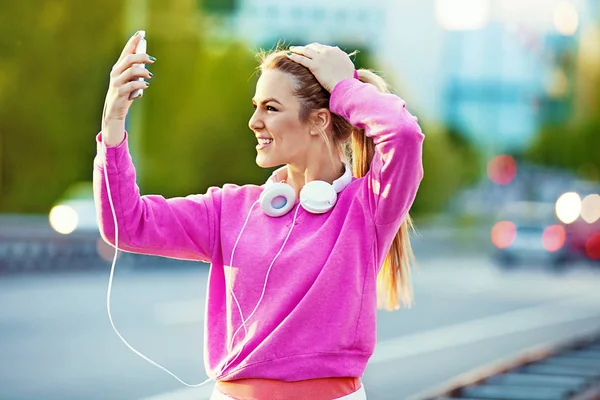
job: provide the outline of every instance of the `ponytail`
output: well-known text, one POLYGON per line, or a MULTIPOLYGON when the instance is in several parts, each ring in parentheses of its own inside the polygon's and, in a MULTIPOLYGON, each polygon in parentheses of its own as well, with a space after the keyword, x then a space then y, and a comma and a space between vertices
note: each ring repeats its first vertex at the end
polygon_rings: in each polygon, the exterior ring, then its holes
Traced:
MULTIPOLYGON (((413 290, 411 280, 411 265, 415 263, 415 257, 410 242, 409 233, 414 229, 411 217, 407 215, 394 239, 377 278, 377 285, 378 307, 390 310, 400 309, 400 304, 410 307, 413 301, 413 290)), ((375 146, 372 138, 366 136, 363 129, 353 128, 350 145, 353 175, 358 178, 365 176, 368 171, 375 152, 375 146)), ((386 93, 390 92, 388 84, 381 77, 370 71, 362 69, 358 71, 359 80, 373 85, 381 92, 386 93)))
MULTIPOLYGON (((414 257, 409 238, 410 231, 413 227, 411 218, 407 215, 393 241, 391 247, 377 278, 378 307, 390 310, 398 309, 401 303, 407 306, 411 306, 413 298, 410 268, 414 261, 414 257)), ((297 85, 295 89, 295 94, 299 99, 301 104, 299 116, 301 121, 306 122, 311 111, 320 109, 329 106, 330 94, 321 85, 307 68, 289 59, 284 49, 278 49, 272 52, 258 54, 261 61, 260 70, 272 68, 289 74, 295 77, 297 85)), ((345 162, 352 161, 353 176, 359 178, 366 175, 375 153, 375 148, 373 140, 365 135, 365 131, 355 128, 343 117, 333 113, 333 143, 329 144, 329 138, 325 131, 320 132, 329 149, 333 161, 339 155, 345 162)), ((371 84, 377 88, 380 92, 389 93, 389 87, 383 79, 369 70, 363 69, 358 71, 358 77, 362 82, 371 84)))

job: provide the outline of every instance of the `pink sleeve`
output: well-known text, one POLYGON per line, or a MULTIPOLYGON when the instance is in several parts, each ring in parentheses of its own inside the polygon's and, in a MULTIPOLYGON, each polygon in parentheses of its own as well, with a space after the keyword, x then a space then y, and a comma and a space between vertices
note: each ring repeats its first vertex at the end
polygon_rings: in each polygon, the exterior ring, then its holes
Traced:
POLYGON ((367 136, 373 138, 376 150, 369 171, 362 181, 363 189, 361 193, 368 204, 376 225, 391 225, 389 229, 395 233, 406 216, 414 200, 423 175, 422 156, 422 145, 424 138, 416 118, 408 112, 404 101, 395 95, 381 93, 372 85, 363 83, 355 79, 345 79, 337 84, 332 93, 330 103, 331 111, 344 117, 354 126, 365 130, 367 136))
POLYGON ((98 152, 94 162, 93 184, 96 210, 101 236, 110 244, 115 245, 115 226, 106 184, 106 175, 108 175, 110 192, 116 215, 118 230, 118 243, 119 249, 130 252, 190 260, 198 260, 210 262, 217 224, 215 220, 220 200, 220 189, 212 188, 204 195, 193 195, 167 199, 157 195, 140 196, 139 189, 136 183, 136 172, 128 148, 127 133, 125 140, 120 145, 108 147, 105 153, 100 133, 97 137, 98 152))

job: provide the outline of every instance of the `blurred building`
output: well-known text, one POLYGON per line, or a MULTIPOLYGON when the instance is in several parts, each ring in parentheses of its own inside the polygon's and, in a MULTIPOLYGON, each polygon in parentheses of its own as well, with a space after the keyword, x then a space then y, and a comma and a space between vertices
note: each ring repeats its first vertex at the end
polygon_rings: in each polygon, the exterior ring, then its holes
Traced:
POLYGON ((462 133, 490 155, 520 149, 527 145, 542 123, 562 123, 571 113, 578 34, 596 19, 600 8, 595 0, 432 0, 418 2, 413 0, 376 0, 369 2, 354 0, 304 1, 238 0, 230 2, 223 32, 242 38, 255 48, 270 47, 279 40, 296 43, 318 42, 367 48, 376 57, 379 68, 409 102, 411 110, 423 119, 449 126, 462 133))
POLYGON ((326 2, 315 0, 291 1, 257 0, 238 0, 234 11, 230 13, 226 25, 229 33, 246 40, 257 47, 270 47, 279 41, 299 43, 308 43, 316 41, 324 43, 344 43, 367 46, 376 48, 382 43, 382 37, 386 34, 385 25, 385 14, 388 7, 389 0, 376 0, 369 2, 363 2, 351 0, 330 0, 326 2))
POLYGON ((389 65, 393 65, 409 88, 409 95, 416 94, 416 100, 425 116, 440 121, 463 133, 490 155, 525 148, 542 125, 564 122, 572 111, 576 55, 579 33, 598 19, 598 4, 592 0, 532 0, 525 2, 518 0, 434 0, 418 3, 405 0, 395 2, 388 14, 398 21, 388 24, 389 31, 387 48, 401 51, 385 52, 389 65))

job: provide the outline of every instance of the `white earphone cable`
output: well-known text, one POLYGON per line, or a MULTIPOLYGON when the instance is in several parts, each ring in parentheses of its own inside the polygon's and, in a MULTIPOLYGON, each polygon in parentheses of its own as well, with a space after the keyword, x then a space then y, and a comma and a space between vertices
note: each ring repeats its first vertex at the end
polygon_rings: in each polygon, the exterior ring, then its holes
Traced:
MULTIPOLYGON (((244 323, 243 314, 239 303, 233 291, 232 280, 231 272, 233 268, 233 264, 232 263, 235 250, 241 238, 243 232, 249 220, 252 211, 254 207, 259 201, 258 199, 251 207, 248 213, 244 223, 237 238, 232 250, 232 254, 230 258, 229 269, 229 286, 226 278, 225 283, 226 287, 230 292, 237 306, 240 315, 242 320, 242 325, 244 323)), ((232 349, 235 333, 232 337, 231 342, 227 344, 228 348, 228 352, 233 352, 233 347, 232 349)), ((245 336, 247 334, 247 330, 244 324, 245 336)))
MULTIPOLYGON (((151 364, 167 373, 184 385, 188 387, 200 387, 211 381, 216 381, 216 375, 214 379, 210 377, 201 383, 197 384, 190 384, 184 381, 172 372, 158 363, 146 356, 136 349, 120 334, 113 321, 110 302, 115 269, 119 249, 118 244, 119 231, 115 208, 113 203, 107 169, 107 148, 103 137, 101 142, 104 154, 104 175, 108 198, 113 218, 115 237, 115 252, 111 266, 107 291, 106 303, 109 320, 113 329, 122 342, 133 352, 140 357, 151 364)), ((256 305, 248 317, 244 319, 240 304, 233 291, 233 285, 227 283, 227 279, 225 279, 226 288, 228 287, 238 309, 242 323, 234 333, 228 346, 228 353, 233 352, 233 345, 235 338, 243 326, 246 337, 248 333, 246 323, 254 314, 258 308, 265 294, 269 275, 274 264, 277 259, 282 252, 294 228, 300 205, 299 203, 295 212, 291 228, 286 237, 280 249, 272 261, 268 269, 263 286, 261 295, 256 305)), ((251 207, 244 224, 233 248, 229 265, 229 282, 232 283, 231 274, 233 267, 233 260, 235 251, 254 207, 260 201, 256 201, 251 207)), ((221 369, 221 374, 238 358, 242 351, 245 345, 242 341, 241 347, 234 358, 230 359, 221 369)), ((102 132, 105 133, 104 119, 106 108, 105 103, 102 118, 102 132)))
POLYGON ((113 218, 115 233, 115 252, 110 271, 106 302, 109 320, 114 331, 124 344, 133 352, 151 364, 167 373, 184 385, 190 387, 199 387, 215 379, 209 377, 208 379, 201 383, 197 384, 188 384, 166 368, 144 355, 129 344, 117 329, 114 323, 111 312, 110 301, 111 296, 113 279, 118 252, 118 227, 115 208, 112 199, 109 183, 106 158, 107 154, 107 149, 103 137, 102 142, 102 146, 104 150, 104 173, 107 192, 113 218))
MULTIPOLYGON (((184 381, 172 372, 158 363, 146 356, 136 349, 120 334, 113 321, 110 302, 115 269, 118 253, 118 237, 119 233, 116 212, 112 199, 107 168, 107 149, 103 138, 102 143, 102 147, 104 151, 104 173, 106 188, 113 219, 115 235, 115 252, 110 270, 106 301, 107 311, 110 323, 113 329, 122 342, 134 353, 146 361, 165 372, 187 387, 200 387, 211 381, 216 381, 216 375, 214 379, 210 377, 201 383, 197 384, 190 384, 184 381)), ((274 264, 277 259, 282 252, 292 232, 295 225, 300 206, 300 203, 296 209, 291 227, 280 249, 272 261, 268 269, 263 286, 261 295, 256 305, 248 317, 244 319, 240 304, 233 291, 231 273, 235 251, 250 217, 253 207, 259 202, 257 201, 251 207, 244 224, 233 248, 230 260, 229 283, 225 280, 226 287, 228 287, 238 309, 242 322, 234 333, 228 346, 228 350, 231 354, 233 350, 233 343, 240 329, 243 327, 246 337, 247 333, 246 323, 254 314, 258 308, 265 294, 269 275, 274 264)), ((246 344, 242 343, 241 347, 234 358, 230 359, 220 370, 222 373, 238 358, 246 344)))
MULTIPOLYGON (((282 252, 291 234, 296 223, 297 216, 300 209, 300 204, 297 205, 290 231, 288 233, 280 249, 272 261, 267 271, 264 282, 261 295, 256 305, 248 317, 244 319, 241 309, 231 286, 231 293, 236 302, 242 321, 242 323, 235 332, 232 337, 230 347, 232 352, 233 348, 233 344, 234 340, 242 326, 244 327, 245 335, 247 335, 247 329, 245 325, 254 314, 258 308, 265 294, 269 275, 274 264, 277 259, 282 252)), ((227 363, 221 370, 221 374, 238 358, 242 351, 245 345, 242 341, 241 347, 236 356, 227 363)), ((230 273, 233 266, 233 258, 235 250, 246 224, 245 223, 234 246, 230 260, 230 273)), ((227 375, 229 375, 236 371, 234 370, 227 375)), ((246 221, 247 224, 248 219, 246 221)))

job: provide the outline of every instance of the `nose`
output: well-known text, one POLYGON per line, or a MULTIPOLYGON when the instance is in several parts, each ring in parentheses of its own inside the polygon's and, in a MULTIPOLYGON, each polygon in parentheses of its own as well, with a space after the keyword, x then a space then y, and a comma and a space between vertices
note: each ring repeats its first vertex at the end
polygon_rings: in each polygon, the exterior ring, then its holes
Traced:
POLYGON ((248 123, 249 128, 254 131, 257 131, 263 128, 264 128, 264 124, 261 119, 258 110, 255 110, 248 123))

